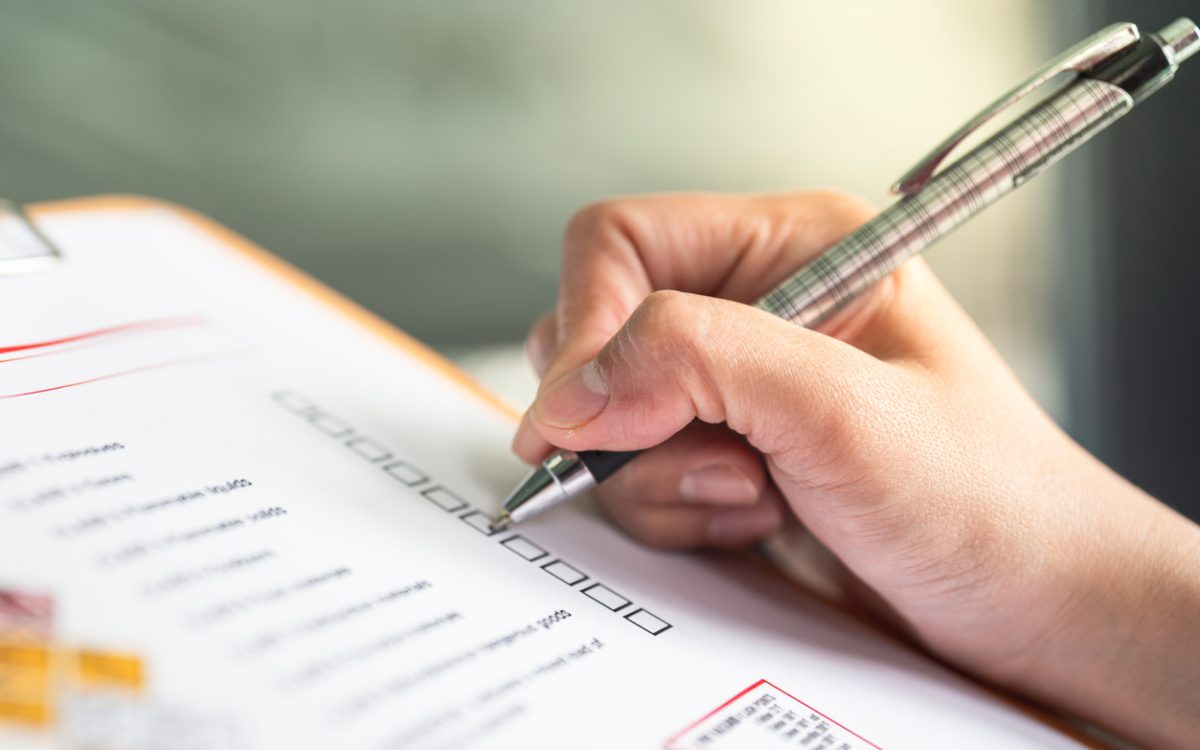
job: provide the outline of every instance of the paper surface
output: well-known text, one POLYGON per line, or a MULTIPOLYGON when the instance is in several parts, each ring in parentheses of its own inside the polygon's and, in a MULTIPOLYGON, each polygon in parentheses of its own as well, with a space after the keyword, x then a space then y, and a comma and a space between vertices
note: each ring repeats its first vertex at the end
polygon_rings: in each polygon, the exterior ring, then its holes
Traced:
POLYGON ((238 251, 175 209, 137 204, 45 215, 40 222, 67 258, 60 271, 0 278, 0 740, 5 747, 242 748, 1079 747, 1075 742, 743 560, 656 552, 631 542, 583 507, 562 508, 508 532, 488 536, 485 522, 524 470, 507 452, 513 421, 416 350, 400 347, 238 251))

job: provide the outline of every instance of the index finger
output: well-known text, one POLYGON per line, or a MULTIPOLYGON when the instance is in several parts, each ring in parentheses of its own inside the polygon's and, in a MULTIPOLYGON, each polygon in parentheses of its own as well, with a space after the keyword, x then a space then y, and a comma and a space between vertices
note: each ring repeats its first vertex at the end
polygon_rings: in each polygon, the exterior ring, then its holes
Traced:
POLYGON ((752 196, 701 194, 664 195, 611 200, 584 207, 571 221, 566 232, 560 292, 556 313, 557 352, 542 382, 548 382, 594 356, 617 331, 642 300, 653 291, 667 289, 717 296, 741 302, 755 301, 873 214, 873 209, 857 198, 829 192, 752 196))

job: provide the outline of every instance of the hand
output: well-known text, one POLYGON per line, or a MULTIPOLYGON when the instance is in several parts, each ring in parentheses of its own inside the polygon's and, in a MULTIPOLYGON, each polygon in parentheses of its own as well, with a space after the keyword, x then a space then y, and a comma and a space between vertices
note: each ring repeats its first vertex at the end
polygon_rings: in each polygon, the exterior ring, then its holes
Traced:
POLYGON ((817 330, 806 330, 744 304, 755 300, 873 213, 852 197, 816 193, 765 197, 671 196, 613 201, 584 208, 567 228, 560 303, 532 331, 527 348, 543 383, 513 443, 525 461, 539 461, 551 448, 625 450, 650 448, 596 491, 603 509, 633 536, 651 544, 673 547, 743 547, 777 531, 786 519, 796 518, 840 561, 844 591, 900 626, 935 654, 996 683, 1054 704, 1153 746, 1181 746, 1200 734, 1200 664, 1194 627, 1200 620, 1200 530, 1116 476, 1069 439, 1036 405, 922 261, 912 260, 817 330))

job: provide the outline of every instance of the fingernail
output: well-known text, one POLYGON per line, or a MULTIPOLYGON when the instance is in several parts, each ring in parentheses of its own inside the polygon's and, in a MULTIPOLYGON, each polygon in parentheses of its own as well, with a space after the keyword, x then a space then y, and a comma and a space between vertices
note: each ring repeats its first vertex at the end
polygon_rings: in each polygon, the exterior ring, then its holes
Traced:
POLYGON ((746 474, 734 466, 722 464, 709 466, 694 470, 684 475, 680 481, 679 490, 683 499, 694 502, 720 504, 750 504, 759 498, 758 489, 746 474))
POLYGON ((713 514, 708 526, 709 539, 714 545, 731 547, 745 545, 758 540, 776 530, 781 522, 780 512, 774 505, 765 503, 749 508, 723 510, 713 514))
POLYGON ((610 399, 608 386, 597 364, 593 360, 561 377, 549 385, 539 396, 533 407, 534 416, 540 421, 551 426, 570 429, 579 427, 596 417, 604 408, 610 399))

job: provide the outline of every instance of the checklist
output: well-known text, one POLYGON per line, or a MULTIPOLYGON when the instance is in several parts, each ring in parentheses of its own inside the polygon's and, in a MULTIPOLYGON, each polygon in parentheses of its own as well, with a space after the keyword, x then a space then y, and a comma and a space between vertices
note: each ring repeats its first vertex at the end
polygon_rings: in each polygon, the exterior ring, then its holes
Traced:
POLYGON ((526 469, 508 451, 517 415, 428 349, 234 234, 185 210, 137 198, 74 202, 42 215, 43 228, 64 250, 61 268, 0 279, 0 746, 7 748, 175 746, 185 737, 190 750, 524 748, 805 748, 865 750, 876 747, 1079 748, 1074 741, 921 655, 823 603, 745 557, 656 550, 637 543, 600 516, 585 499, 496 533, 489 524, 526 469))

